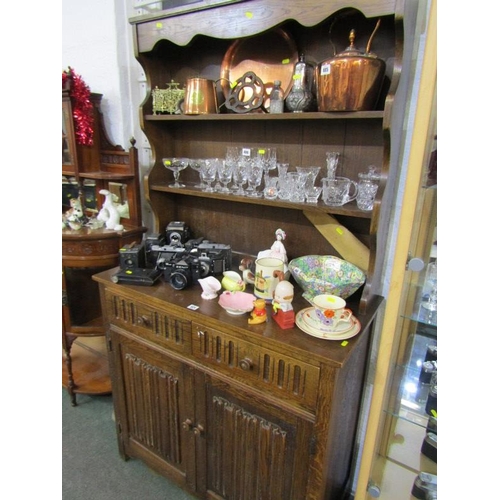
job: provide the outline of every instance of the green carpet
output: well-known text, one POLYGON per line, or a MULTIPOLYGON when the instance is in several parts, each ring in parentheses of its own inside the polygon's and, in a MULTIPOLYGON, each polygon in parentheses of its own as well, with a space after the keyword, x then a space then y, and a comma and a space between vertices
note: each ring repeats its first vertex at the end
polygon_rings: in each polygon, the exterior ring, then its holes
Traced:
POLYGON ((194 500, 194 498, 166 479, 150 469, 141 460, 131 459, 125 462, 118 453, 113 410, 112 396, 97 396, 77 395, 78 406, 72 408, 67 391, 63 388, 62 395, 62 500, 194 500))

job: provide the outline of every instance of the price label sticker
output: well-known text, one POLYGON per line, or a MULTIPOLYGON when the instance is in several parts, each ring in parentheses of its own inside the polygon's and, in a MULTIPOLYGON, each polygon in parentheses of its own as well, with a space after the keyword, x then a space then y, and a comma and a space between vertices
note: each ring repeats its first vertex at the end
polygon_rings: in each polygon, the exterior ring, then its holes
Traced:
POLYGON ((320 74, 321 76, 325 76, 330 74, 330 70, 331 70, 330 66, 331 65, 326 63, 321 65, 320 74))
POLYGON ((249 157, 251 155, 251 151, 250 148, 242 148, 241 153, 242 156, 249 157))
POLYGON ((190 304, 190 305, 186 307, 191 310, 195 310, 199 309, 199 306, 198 306, 194 304, 190 304))
POLYGON ((292 78, 294 79, 292 80, 297 80, 301 78, 301 75, 296 73, 297 74, 294 74, 292 78))
POLYGON ((341 344, 342 348, 343 347, 347 346, 349 342, 346 340, 344 340, 341 344))
POLYGON ((288 58, 286 58, 282 60, 282 64, 285 65, 289 63, 290 63, 290 59, 288 58))
POLYGON ((251 11, 247 11, 246 13, 245 11, 245 17, 249 19, 252 19, 253 17, 253 13, 251 11))
POLYGON ((156 28, 159 29, 160 29, 164 26, 163 25, 161 22, 157 22, 156 24, 156 28))
POLYGON ((341 228, 337 227, 336 230, 336 231, 339 235, 343 235, 343 230, 341 228))

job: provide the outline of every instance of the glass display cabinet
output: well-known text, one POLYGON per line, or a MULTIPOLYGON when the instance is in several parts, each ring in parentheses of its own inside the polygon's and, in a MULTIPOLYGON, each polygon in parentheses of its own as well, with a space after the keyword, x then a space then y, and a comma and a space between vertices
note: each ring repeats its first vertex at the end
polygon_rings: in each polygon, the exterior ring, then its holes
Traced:
POLYGON ((408 168, 398 232, 391 282, 392 286, 388 296, 380 337, 373 389, 355 499, 360 500, 379 498, 385 500, 437 499, 437 161, 435 7, 434 1, 429 10, 427 38, 408 162, 408 168))

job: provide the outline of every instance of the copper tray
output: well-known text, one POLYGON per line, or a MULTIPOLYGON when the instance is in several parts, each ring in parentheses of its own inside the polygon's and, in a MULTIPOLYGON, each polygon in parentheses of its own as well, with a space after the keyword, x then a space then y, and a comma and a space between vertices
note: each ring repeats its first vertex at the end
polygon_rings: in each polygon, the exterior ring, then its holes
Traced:
MULTIPOLYGON (((232 83, 249 71, 255 73, 264 83, 264 91, 265 95, 264 104, 265 109, 269 108, 269 94, 275 80, 280 80, 286 97, 292 88, 294 67, 298 60, 298 49, 293 39, 283 29, 274 29, 264 34, 237 40, 227 50, 221 65, 221 85, 225 98, 227 99, 232 83)), ((241 96, 242 101, 249 96, 241 96)))

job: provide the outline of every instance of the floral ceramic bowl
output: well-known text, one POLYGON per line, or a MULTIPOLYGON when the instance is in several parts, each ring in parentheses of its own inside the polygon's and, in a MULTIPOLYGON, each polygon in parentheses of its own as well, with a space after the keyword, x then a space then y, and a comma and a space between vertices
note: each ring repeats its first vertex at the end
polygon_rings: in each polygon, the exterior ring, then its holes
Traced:
POLYGON ((289 261, 289 269, 292 276, 304 292, 303 297, 310 301, 314 296, 322 294, 332 294, 346 299, 359 289, 364 283, 366 278, 365 273, 360 269, 349 262, 335 256, 321 255, 306 255, 289 261))

